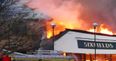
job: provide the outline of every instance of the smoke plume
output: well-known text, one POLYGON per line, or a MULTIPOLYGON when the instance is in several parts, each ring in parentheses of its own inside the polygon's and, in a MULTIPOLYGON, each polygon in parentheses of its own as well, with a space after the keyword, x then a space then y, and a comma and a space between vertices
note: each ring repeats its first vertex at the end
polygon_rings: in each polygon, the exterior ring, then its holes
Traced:
POLYGON ((116 7, 115 9, 116 4, 116 0, 31 0, 28 4, 28 6, 35 9, 39 11, 41 11, 48 15, 57 21, 62 22, 73 25, 75 25, 75 28, 82 29, 87 29, 92 27, 92 23, 94 22, 98 22, 99 24, 103 24, 108 25, 105 27, 107 27, 111 30, 113 30, 113 32, 116 32, 115 23, 116 25, 116 7))

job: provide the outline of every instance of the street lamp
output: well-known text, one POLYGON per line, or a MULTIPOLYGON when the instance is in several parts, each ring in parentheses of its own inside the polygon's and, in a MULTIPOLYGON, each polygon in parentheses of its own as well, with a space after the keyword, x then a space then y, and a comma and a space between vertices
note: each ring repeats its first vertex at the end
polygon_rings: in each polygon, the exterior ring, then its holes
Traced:
POLYGON ((53 51, 54 49, 54 35, 55 37, 54 30, 56 25, 53 21, 51 24, 52 28, 52 35, 53 39, 52 37, 53 47, 53 51))
POLYGON ((96 47, 97 49, 96 44, 96 29, 98 25, 97 23, 93 23, 94 29, 94 37, 95 49, 94 53, 95 55, 95 61, 96 61, 96 47))

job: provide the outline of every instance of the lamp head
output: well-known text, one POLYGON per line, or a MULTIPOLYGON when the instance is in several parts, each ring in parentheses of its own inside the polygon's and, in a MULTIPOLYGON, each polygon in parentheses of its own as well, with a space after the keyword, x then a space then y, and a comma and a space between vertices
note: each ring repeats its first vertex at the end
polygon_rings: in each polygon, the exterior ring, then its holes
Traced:
POLYGON ((94 27, 98 26, 98 23, 94 22, 93 25, 94 27))
POLYGON ((51 26, 55 27, 57 25, 53 22, 52 21, 51 26))

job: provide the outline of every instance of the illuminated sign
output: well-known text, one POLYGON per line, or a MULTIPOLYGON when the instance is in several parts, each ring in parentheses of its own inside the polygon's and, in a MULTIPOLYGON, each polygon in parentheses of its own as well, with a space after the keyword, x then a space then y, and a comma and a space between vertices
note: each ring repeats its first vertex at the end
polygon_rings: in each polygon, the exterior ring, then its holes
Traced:
POLYGON ((99 49, 116 49, 116 42, 102 42, 96 41, 96 44, 94 41, 82 40, 77 40, 78 44, 78 48, 89 49, 96 49, 94 48, 99 49), (95 46, 96 46, 96 47, 95 48, 95 46))

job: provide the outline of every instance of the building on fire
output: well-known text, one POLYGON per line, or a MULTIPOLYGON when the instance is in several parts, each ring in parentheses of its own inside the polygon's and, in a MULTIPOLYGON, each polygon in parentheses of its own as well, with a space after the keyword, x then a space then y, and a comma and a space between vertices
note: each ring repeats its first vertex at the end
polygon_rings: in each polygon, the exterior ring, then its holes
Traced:
POLYGON ((64 52, 66 56, 67 55, 70 55, 74 57, 75 59, 73 60, 78 61, 95 61, 95 49, 96 51, 96 61, 115 61, 116 59, 116 36, 114 35, 110 35, 98 33, 93 34, 95 33, 79 30, 74 30, 66 29, 66 30, 60 33, 59 35, 55 36, 54 46, 54 50, 64 52), (96 41, 95 43, 94 35, 96 35, 96 41))

